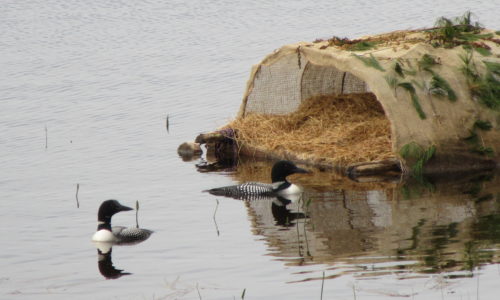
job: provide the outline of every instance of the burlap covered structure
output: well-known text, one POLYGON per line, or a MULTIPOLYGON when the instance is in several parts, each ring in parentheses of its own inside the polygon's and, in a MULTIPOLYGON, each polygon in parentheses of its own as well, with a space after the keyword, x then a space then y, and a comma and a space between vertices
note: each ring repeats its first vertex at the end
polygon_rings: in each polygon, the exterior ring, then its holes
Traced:
MULTIPOLYGON (((461 45, 450 49, 442 47, 433 47, 422 32, 397 32, 402 37, 398 40, 392 40, 366 51, 349 51, 333 46, 328 46, 328 41, 312 43, 304 42, 285 46, 264 58, 260 63, 253 67, 239 112, 238 119, 249 113, 276 114, 286 114, 295 111, 303 100, 316 95, 346 94, 372 92, 381 104, 390 123, 391 131, 392 151, 396 154, 405 144, 416 143, 424 148, 433 145, 437 147, 441 154, 471 150, 464 139, 471 134, 475 122, 479 120, 491 123, 493 129, 480 132, 481 144, 494 149, 496 159, 500 148, 500 115, 498 110, 488 108, 481 104, 472 96, 470 84, 462 70, 467 52, 461 45), (425 54, 435 57, 437 64, 431 68, 434 73, 445 79, 457 97, 457 101, 450 101, 444 97, 440 97, 429 92, 429 85, 432 79, 432 73, 419 70, 418 62, 425 54), (408 69, 418 70, 415 74, 400 78, 399 81, 412 83, 423 111, 428 116, 424 119, 417 113, 409 91, 399 86, 391 86, 389 77, 398 77, 394 70, 396 62, 408 69), (373 56, 384 70, 368 65, 356 55, 366 58, 373 56)), ((500 63, 500 48, 497 40, 484 40, 483 44, 490 48, 491 55, 483 55, 473 50, 473 65, 481 75, 487 71, 484 62, 500 63)), ((484 29, 483 33, 495 33, 484 29)))

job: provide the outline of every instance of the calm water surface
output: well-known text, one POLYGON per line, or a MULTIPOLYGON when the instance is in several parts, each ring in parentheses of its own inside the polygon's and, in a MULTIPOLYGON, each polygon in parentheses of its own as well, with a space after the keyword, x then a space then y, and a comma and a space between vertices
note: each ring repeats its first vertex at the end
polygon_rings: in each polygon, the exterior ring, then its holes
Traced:
MULTIPOLYGON (((249 162, 242 164, 236 172, 207 173, 196 170, 197 161, 183 162, 176 154, 177 145, 226 123, 236 114, 251 65, 282 44, 339 36, 352 37, 394 30, 430 26, 438 16, 457 16, 471 8, 487 28, 500 29, 497 1, 303 1, 3 1, 1 5, 0 42, 0 218, 3 241, 0 252, 0 299, 201 299, 239 299, 244 289, 246 299, 319 299, 324 275, 323 299, 409 299, 495 299, 500 272, 498 265, 500 230, 498 175, 452 181, 402 185, 362 185, 317 171, 315 177, 333 176, 327 185, 315 183, 313 179, 293 177, 306 187, 303 200, 280 208, 271 200, 243 202, 229 199, 219 199, 200 191, 245 180, 267 180, 268 164, 249 162), (116 268, 132 274, 108 281, 99 272, 96 248, 89 240, 96 227, 96 211, 102 200, 116 198, 129 207, 140 201, 139 225, 156 231, 148 241, 134 246, 113 247, 111 260, 116 268), (164 126, 167 114, 170 122, 169 133, 164 126), (75 198, 78 183, 79 208, 75 198)), ((114 216, 113 224, 135 226, 133 211, 114 216)))

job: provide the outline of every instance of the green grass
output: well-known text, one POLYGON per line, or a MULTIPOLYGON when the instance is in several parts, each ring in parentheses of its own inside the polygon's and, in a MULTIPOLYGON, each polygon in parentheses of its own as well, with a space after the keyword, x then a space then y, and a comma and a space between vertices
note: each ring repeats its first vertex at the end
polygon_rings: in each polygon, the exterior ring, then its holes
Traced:
POLYGON ((473 127, 484 131, 488 131, 492 129, 493 125, 488 121, 478 120, 474 123, 473 127))
POLYGON ((476 130, 487 131, 492 130, 493 126, 489 121, 480 120, 476 120, 473 125, 472 129, 470 131, 470 135, 463 140, 470 144, 472 148, 469 150, 473 153, 480 154, 478 155, 493 156, 495 151, 490 147, 483 145, 480 136, 476 130))
POLYGON ((489 108, 493 110, 500 111, 500 82, 498 78, 500 70, 500 63, 488 62, 484 61, 487 70, 485 76, 481 76, 476 72, 469 78, 471 79, 470 88, 472 95, 478 99, 482 104, 489 108))
POLYGON ((403 69, 399 63, 397 61, 394 66, 394 70, 400 77, 404 78, 405 76, 403 69))
POLYGON ((356 43, 349 47, 349 50, 354 51, 364 51, 369 50, 376 47, 378 43, 379 42, 367 41, 362 41, 357 43, 356 43))
POLYGON ((399 154, 405 159, 414 161, 411 167, 412 175, 416 177, 422 177, 424 165, 435 155, 436 151, 436 147, 432 144, 429 148, 425 149, 421 146, 415 142, 412 142, 405 145, 400 149, 399 154))
POLYGON ((490 50, 482 47, 473 47, 474 50, 483 56, 491 56, 492 54, 490 50))
POLYGON ((384 78, 389 86, 393 89, 396 89, 399 83, 398 79, 392 76, 388 75, 387 74, 384 78))
POLYGON ((491 34, 478 34, 482 28, 482 25, 478 22, 473 22, 473 15, 470 11, 466 11, 462 16, 450 19, 445 17, 439 17, 435 23, 436 28, 429 31, 432 44, 437 47, 440 46, 447 48, 452 48, 461 44, 473 42, 482 39, 486 39, 491 37, 491 34))
POLYGON ((452 90, 449 84, 445 79, 438 75, 439 74, 434 73, 431 82, 430 89, 430 93, 434 95, 443 97, 447 97, 450 101, 455 102, 457 99, 456 93, 452 90))
POLYGON ((377 70, 385 72, 385 70, 380 64, 376 58, 371 54, 370 53, 370 57, 366 57, 359 55, 352 54, 355 55, 353 56, 360 60, 365 64, 365 66, 371 67, 377 69, 377 70))
POLYGON ((491 33, 482 34, 470 33, 463 33, 460 35, 460 39, 461 39, 468 42, 472 42, 477 41, 481 39, 488 39, 493 37, 494 35, 491 33))
POLYGON ((412 103, 417 112, 419 116, 422 120, 426 119, 426 115, 421 106, 413 84, 409 82, 400 82, 402 83, 398 83, 398 86, 403 88, 404 89, 409 93, 411 97, 412 103))
POLYGON ((423 70, 427 71, 432 72, 431 69, 434 66, 439 63, 438 62, 437 59, 433 56, 428 54, 424 54, 421 58, 417 63, 420 69, 423 70))

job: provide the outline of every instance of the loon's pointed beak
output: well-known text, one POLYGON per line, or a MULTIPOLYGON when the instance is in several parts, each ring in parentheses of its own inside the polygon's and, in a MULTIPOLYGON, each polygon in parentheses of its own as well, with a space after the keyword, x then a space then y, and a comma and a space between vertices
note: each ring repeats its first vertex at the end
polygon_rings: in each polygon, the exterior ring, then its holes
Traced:
POLYGON ((129 211, 134 209, 127 206, 121 205, 120 209, 119 207, 120 211, 129 211))
POLYGON ((294 169, 294 173, 301 173, 305 174, 312 173, 311 171, 297 167, 294 169))

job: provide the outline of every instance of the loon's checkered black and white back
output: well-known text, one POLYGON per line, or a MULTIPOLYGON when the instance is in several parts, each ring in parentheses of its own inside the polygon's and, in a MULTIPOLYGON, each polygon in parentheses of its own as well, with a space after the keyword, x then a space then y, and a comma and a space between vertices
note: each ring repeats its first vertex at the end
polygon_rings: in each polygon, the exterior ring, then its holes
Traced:
POLYGON ((242 184, 222 187, 213 189, 207 190, 210 194, 218 196, 224 196, 238 199, 261 198, 259 197, 273 196, 273 185, 264 183, 254 182, 248 182, 242 184))
POLYGON ((117 244, 133 244, 141 242, 149 238, 153 231, 151 230, 139 228, 118 226, 113 226, 112 231, 113 235, 118 239, 117 244))

